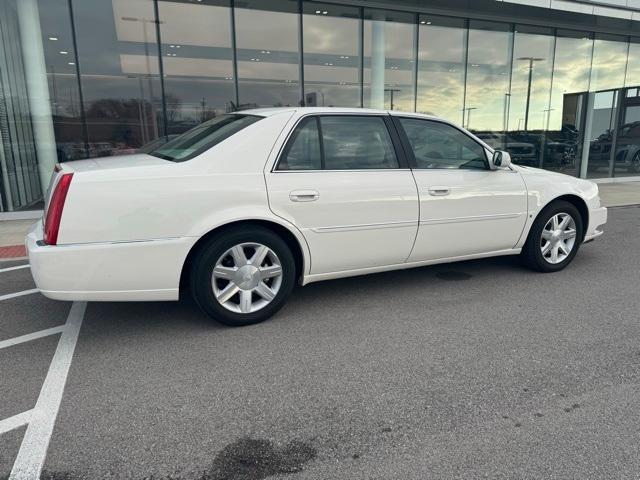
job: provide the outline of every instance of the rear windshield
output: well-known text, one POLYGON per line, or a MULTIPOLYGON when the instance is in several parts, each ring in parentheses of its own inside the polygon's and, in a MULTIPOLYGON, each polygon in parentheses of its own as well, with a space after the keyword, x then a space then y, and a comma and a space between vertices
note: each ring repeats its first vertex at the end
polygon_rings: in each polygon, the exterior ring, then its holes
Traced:
POLYGON ((241 130, 263 118, 259 116, 238 114, 227 114, 221 115, 201 124, 156 148, 148 152, 151 155, 167 160, 178 162, 186 161, 196 156, 228 138, 241 130))

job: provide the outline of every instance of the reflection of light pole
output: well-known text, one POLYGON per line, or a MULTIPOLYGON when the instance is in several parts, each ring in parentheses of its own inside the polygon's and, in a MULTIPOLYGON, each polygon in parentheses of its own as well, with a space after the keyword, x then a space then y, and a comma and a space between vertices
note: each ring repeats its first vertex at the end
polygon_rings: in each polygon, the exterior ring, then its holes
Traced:
POLYGON ((508 123, 509 113, 510 107, 511 93, 505 93, 503 119, 504 134, 508 131, 508 123))
POLYGON ((530 102, 532 82, 533 66, 535 61, 541 61, 545 58, 527 57, 521 57, 517 60, 528 61, 529 63, 529 68, 528 83, 527 96, 525 116, 525 123, 524 128, 526 132, 528 129, 528 125, 530 102))
MULTIPOLYGON (((151 23, 155 25, 163 24, 162 20, 158 22, 154 19, 150 19, 131 17, 121 17, 121 20, 133 22, 141 22, 143 29, 143 37, 144 41, 143 43, 145 54, 145 62, 147 71, 145 76, 148 80, 148 84, 150 97, 150 102, 152 110, 152 117, 154 138, 158 137, 158 128, 156 115, 154 105, 153 107, 154 97, 154 93, 150 61, 149 42, 148 38, 147 25, 151 23)), ((147 122, 145 117, 145 123, 141 125, 141 129, 148 130, 147 122)), ((166 111, 165 98, 162 98, 163 106, 163 112, 166 111)), ((162 54, 161 44, 158 48, 162 54)), ((148 136, 148 132, 142 136, 148 136)), ((145 116, 146 114, 146 106, 145 108, 145 116)))
POLYGON ((468 130, 470 123, 470 119, 471 111, 477 109, 477 107, 467 107, 463 109, 463 128, 465 125, 465 115, 466 117, 466 127, 468 130))
POLYGON ((550 112, 555 110, 555 108, 551 108, 543 110, 543 113, 547 113, 546 124, 545 132, 549 130, 550 116, 550 112))
POLYGON ((398 89, 386 88, 388 89, 384 89, 384 92, 389 92, 390 94, 390 109, 393 110, 394 108, 394 92, 399 92, 402 90, 398 89))

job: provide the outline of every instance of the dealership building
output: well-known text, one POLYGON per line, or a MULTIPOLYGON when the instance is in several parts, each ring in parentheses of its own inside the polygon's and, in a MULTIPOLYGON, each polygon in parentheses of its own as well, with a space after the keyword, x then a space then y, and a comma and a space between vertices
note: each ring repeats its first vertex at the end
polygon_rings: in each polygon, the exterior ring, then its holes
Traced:
POLYGON ((516 163, 558 171, 585 178, 615 179, 640 176, 640 0, 347 0, 328 3, 303 0, 0 0, 0 212, 21 212, 41 209, 43 194, 55 163, 85 158, 130 154, 218 115, 246 108, 281 106, 343 106, 414 111, 441 116, 467 128, 493 146, 510 151, 516 163))

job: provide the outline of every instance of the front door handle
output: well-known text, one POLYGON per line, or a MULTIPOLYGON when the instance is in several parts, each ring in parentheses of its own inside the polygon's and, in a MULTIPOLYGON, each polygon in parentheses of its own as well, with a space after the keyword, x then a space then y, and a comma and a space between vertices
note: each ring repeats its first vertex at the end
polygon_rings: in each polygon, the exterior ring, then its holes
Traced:
POLYGON ((290 192, 289 197, 292 202, 311 202, 317 200, 319 197, 319 193, 314 190, 299 190, 290 192))
POLYGON ((433 196, 445 196, 449 194, 450 192, 450 188, 445 186, 436 186, 428 188, 428 193, 433 196))

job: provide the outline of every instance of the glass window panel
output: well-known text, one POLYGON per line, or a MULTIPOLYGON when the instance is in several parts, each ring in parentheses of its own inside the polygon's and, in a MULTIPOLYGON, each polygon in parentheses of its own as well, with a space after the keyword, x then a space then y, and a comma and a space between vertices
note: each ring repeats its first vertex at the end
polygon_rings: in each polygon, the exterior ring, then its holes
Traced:
POLYGON ((75 57, 68 5, 68 0, 53 0, 39 3, 39 9, 43 47, 49 87, 49 92, 58 160, 63 161, 79 159, 86 157, 81 118, 81 107, 79 97, 79 90, 76 73, 75 57))
POLYGON ((360 55, 360 30, 359 9, 334 5, 304 2, 303 26, 305 101, 306 106, 339 106, 360 107, 360 82, 359 77, 360 55))
POLYGON ((437 115, 454 122, 461 123, 463 111, 466 45, 467 33, 464 20, 433 16, 421 16, 419 24, 418 71, 417 112, 437 115))
POLYGON ((559 171, 577 176, 582 149, 584 128, 584 115, 587 92, 589 88, 593 43, 591 34, 584 32, 559 30, 557 33, 551 97, 546 124, 547 135, 543 163, 543 168, 559 171))
POLYGON ((628 44, 624 37, 602 36, 599 35, 595 38, 590 89, 592 91, 598 91, 623 87, 627 62, 628 44))
POLYGON ((487 169, 486 153, 482 146, 460 130, 444 123, 415 119, 401 118, 400 121, 406 133, 412 148, 416 162, 417 168, 424 169, 487 169))
POLYGON ((249 0, 241 2, 242 8, 235 8, 237 54, 239 83, 240 108, 276 106, 296 106, 300 104, 298 29, 298 6, 295 0, 249 0))
POLYGON ((177 134, 185 131, 197 124, 228 111, 235 110, 235 93, 233 75, 231 40, 231 14, 228 0, 204 0, 197 3, 181 0, 179 1, 158 1, 159 9, 167 115, 168 134, 177 134))
POLYGON ((512 33, 509 25, 478 21, 470 21, 467 73, 466 100, 464 122, 465 127, 478 133, 481 138, 493 145, 501 147, 504 140, 500 134, 494 132, 504 132, 509 100, 509 79, 511 68, 512 50, 512 33))
MULTIPOLYGON (((36 128, 42 120, 31 116, 27 87, 28 73, 22 53, 21 37, 19 33, 18 4, 16 0, 0 2, 0 211, 37 208, 41 199, 42 191, 38 169, 38 161, 33 134, 32 123, 36 128)), ((45 186, 50 174, 50 170, 44 180, 45 186)), ((52 148, 54 145, 45 145, 52 148)))
POLYGON ((114 0, 107 2, 100 0, 75 0, 73 4, 84 104, 89 140, 89 157, 96 157, 132 153, 137 149, 163 134, 161 99, 161 88, 159 78, 158 53, 153 0, 114 0))
POLYGON ((356 169, 381 169, 398 168, 398 162, 388 130, 384 121, 381 117, 367 116, 327 116, 321 118, 322 143, 324 154, 324 165, 327 170, 356 169))
POLYGON ((508 120, 508 130, 541 130, 545 129, 549 102, 554 51, 554 38, 550 32, 543 34, 529 33, 518 27, 515 33, 511 88, 511 98, 509 103, 508 120), (529 98, 529 110, 527 116, 527 98, 529 98), (529 82, 529 73, 532 77, 529 82))
POLYGON ((593 178, 608 177, 611 165, 614 133, 617 112, 617 108, 619 101, 618 92, 614 90, 609 90, 592 93, 593 98, 592 102, 593 106, 590 118, 591 119, 589 127, 590 137, 587 171, 587 178, 593 178))
POLYGON ((417 29, 414 14, 393 13, 380 10, 365 10, 364 33, 364 69, 363 73, 364 93, 364 107, 409 111, 414 111, 414 73, 416 53, 415 48, 417 29))
POLYGON ((640 39, 632 39, 632 40, 629 46, 629 52, 625 86, 640 86, 640 39))
POLYGON ((552 30, 527 27, 516 26, 515 34, 510 96, 507 102, 507 131, 504 148, 511 153, 513 162, 536 167, 542 164, 544 155, 546 122, 548 116, 555 40, 552 30))
POLYGON ((310 117, 303 120, 294 132, 286 147, 278 165, 278 170, 321 170, 321 152, 318 127, 318 121, 316 117, 310 117))

